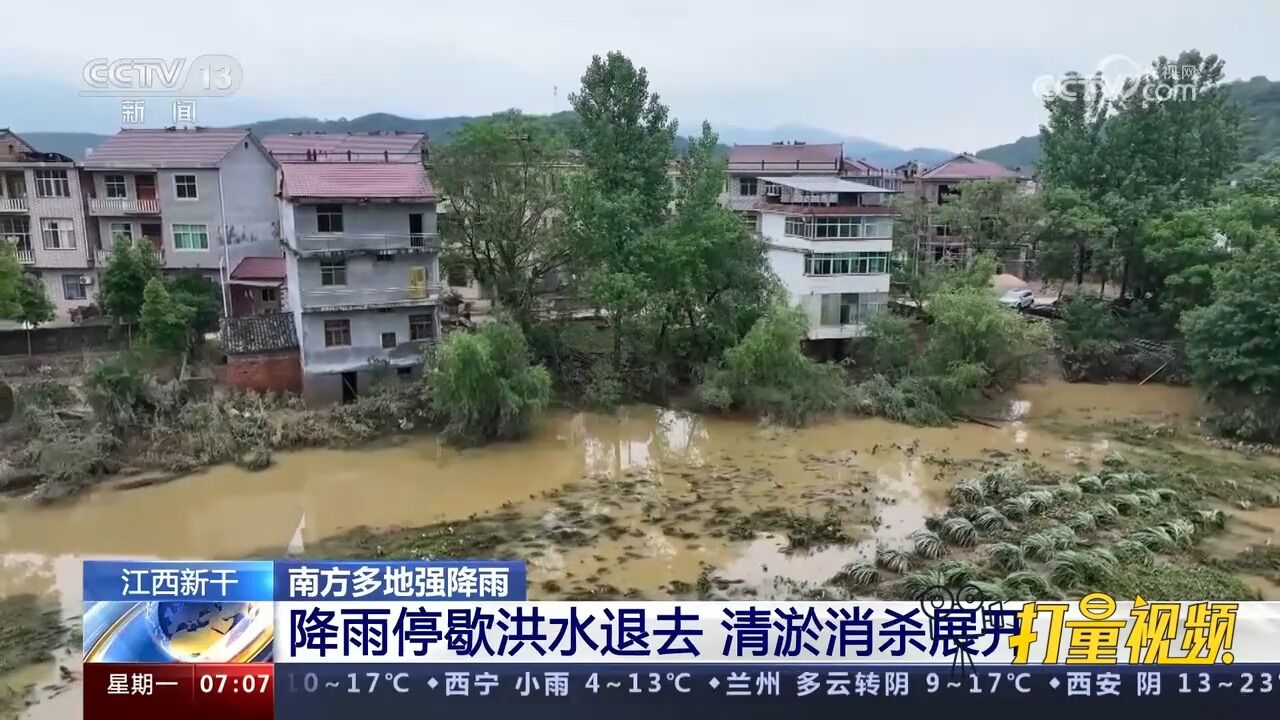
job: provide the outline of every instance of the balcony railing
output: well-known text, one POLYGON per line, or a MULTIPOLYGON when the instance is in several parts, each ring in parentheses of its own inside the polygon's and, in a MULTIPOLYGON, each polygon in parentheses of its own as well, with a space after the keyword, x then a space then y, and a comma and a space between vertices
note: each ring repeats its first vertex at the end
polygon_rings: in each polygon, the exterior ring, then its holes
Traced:
MULTIPOLYGON (((96 248, 94 252, 95 264, 100 267, 106 265, 109 261, 114 249, 112 246, 105 248, 96 248)), ((151 247, 156 258, 164 260, 164 250, 163 246, 152 243, 151 247)))
POLYGON ((152 214, 160 213, 158 199, 97 198, 92 198, 89 203, 90 214, 101 215, 152 214))
POLYGON ((20 264, 27 265, 35 265, 35 255, 33 250, 28 248, 17 248, 16 253, 20 264))
POLYGON ((435 302, 444 290, 444 286, 439 283, 429 283, 424 285, 392 288, 346 287, 327 287, 302 290, 301 295, 302 306, 304 310, 375 307, 411 306, 435 302))
POLYGON ((4 197, 0 199, 0 212, 26 212, 28 209, 28 202, 26 197, 4 197))
POLYGON ((392 252, 437 251, 439 247, 439 237, 437 233, 399 234, 372 234, 340 233, 338 234, 306 234, 297 236, 290 245, 297 252, 303 254, 322 254, 352 252, 392 252))

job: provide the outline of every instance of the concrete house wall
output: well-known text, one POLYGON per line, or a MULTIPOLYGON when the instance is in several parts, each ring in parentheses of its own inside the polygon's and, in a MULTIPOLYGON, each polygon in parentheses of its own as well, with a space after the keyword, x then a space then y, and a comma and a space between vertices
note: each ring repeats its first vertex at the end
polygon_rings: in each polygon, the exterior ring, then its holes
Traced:
MULTIPOLYGON (((420 372, 420 348, 410 342, 409 317, 429 315, 433 338, 439 332, 435 302, 427 298, 407 306, 385 306, 405 299, 414 268, 424 268, 428 285, 440 282, 438 253, 413 251, 378 255, 372 252, 341 252, 319 257, 286 252, 288 302, 298 330, 303 366, 303 395, 307 402, 320 404, 336 402, 342 398, 342 372, 355 372, 358 393, 367 391, 372 378, 371 365, 384 360, 405 377, 417 377, 420 372), (345 320, 350 322, 351 345, 330 348, 325 346, 325 320, 345 320), (342 286, 324 286, 321 280, 321 264, 326 260, 345 262, 347 282, 342 286), (383 333, 395 334, 394 348, 383 347, 383 333)), ((431 203, 332 203, 343 205, 343 232, 332 234, 339 247, 343 236, 382 235, 408 237, 410 215, 415 212, 423 214, 423 233, 436 232, 435 206, 431 203)), ((317 235, 316 203, 298 203, 281 200, 281 234, 287 243, 305 243, 306 236, 317 235)))
POLYGON ((24 181, 26 185, 31 244, 35 260, 34 267, 39 274, 49 297, 55 306, 58 318, 66 320, 72 308, 90 305, 95 301, 98 291, 96 283, 85 285, 85 298, 81 300, 68 299, 64 291, 63 276, 91 276, 90 258, 96 238, 96 228, 87 222, 87 216, 79 171, 71 163, 41 163, 23 169, 24 181), (42 228, 44 219, 70 220, 75 236, 75 247, 66 250, 45 249, 42 228), (67 174, 69 197, 40 197, 36 194, 36 169, 62 171, 67 174))

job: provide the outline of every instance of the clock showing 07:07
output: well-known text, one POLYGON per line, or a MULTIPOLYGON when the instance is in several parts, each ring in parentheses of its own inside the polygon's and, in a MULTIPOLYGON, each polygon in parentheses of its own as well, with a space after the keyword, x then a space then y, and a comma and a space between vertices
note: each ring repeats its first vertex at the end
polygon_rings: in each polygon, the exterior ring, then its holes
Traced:
POLYGON ((201 693, 207 694, 240 693, 250 694, 255 693, 268 693, 272 675, 268 673, 233 675, 222 673, 208 673, 199 675, 198 688, 201 693))

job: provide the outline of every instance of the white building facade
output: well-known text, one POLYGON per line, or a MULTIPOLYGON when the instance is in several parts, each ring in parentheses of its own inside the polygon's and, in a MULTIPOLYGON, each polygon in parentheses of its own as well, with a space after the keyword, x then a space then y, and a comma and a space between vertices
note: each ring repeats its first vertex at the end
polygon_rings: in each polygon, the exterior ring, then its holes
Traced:
POLYGON ((842 340, 864 336, 868 319, 887 306, 890 287, 890 256, 892 252, 893 218, 887 201, 890 193, 881 188, 832 177, 761 177, 766 186, 765 200, 756 207, 760 218, 759 231, 768 246, 769 263, 789 293, 793 303, 801 307, 809 319, 809 340, 842 340))
POLYGON ((736 145, 730 150, 726 188, 722 198, 768 246, 767 255, 772 269, 790 295, 792 302, 802 308, 809 320, 809 341, 837 341, 864 336, 868 318, 886 307, 890 286, 889 259, 892 251, 894 224, 889 199, 903 187, 900 175, 863 161, 844 158, 842 144, 777 143, 766 145, 736 145))

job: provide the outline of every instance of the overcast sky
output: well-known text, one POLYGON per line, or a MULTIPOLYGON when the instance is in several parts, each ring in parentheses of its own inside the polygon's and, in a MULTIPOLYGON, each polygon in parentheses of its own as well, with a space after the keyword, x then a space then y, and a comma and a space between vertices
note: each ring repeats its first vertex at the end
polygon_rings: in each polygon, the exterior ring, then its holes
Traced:
POLYGON ((233 98, 200 101, 201 124, 224 124, 285 116, 352 117, 379 110, 416 117, 487 113, 512 106, 538 114, 564 109, 591 55, 618 49, 649 70, 651 84, 690 133, 704 117, 716 123, 755 128, 800 123, 897 145, 975 150, 1035 132, 1043 112, 1030 87, 1038 76, 1073 69, 1091 72, 1101 59, 1118 54, 1146 63, 1155 56, 1193 47, 1224 56, 1231 79, 1264 75, 1280 80, 1280 3, 1273 0, 1059 0, 960 0, 757 2, 746 0, 561 1, 215 0, 209 2, 155 1, 13 1, 0 12, 0 123, 21 130, 111 131, 119 127, 119 100, 81 99, 83 64, 94 57, 193 57, 210 52, 233 55, 244 67, 244 85, 233 98))

